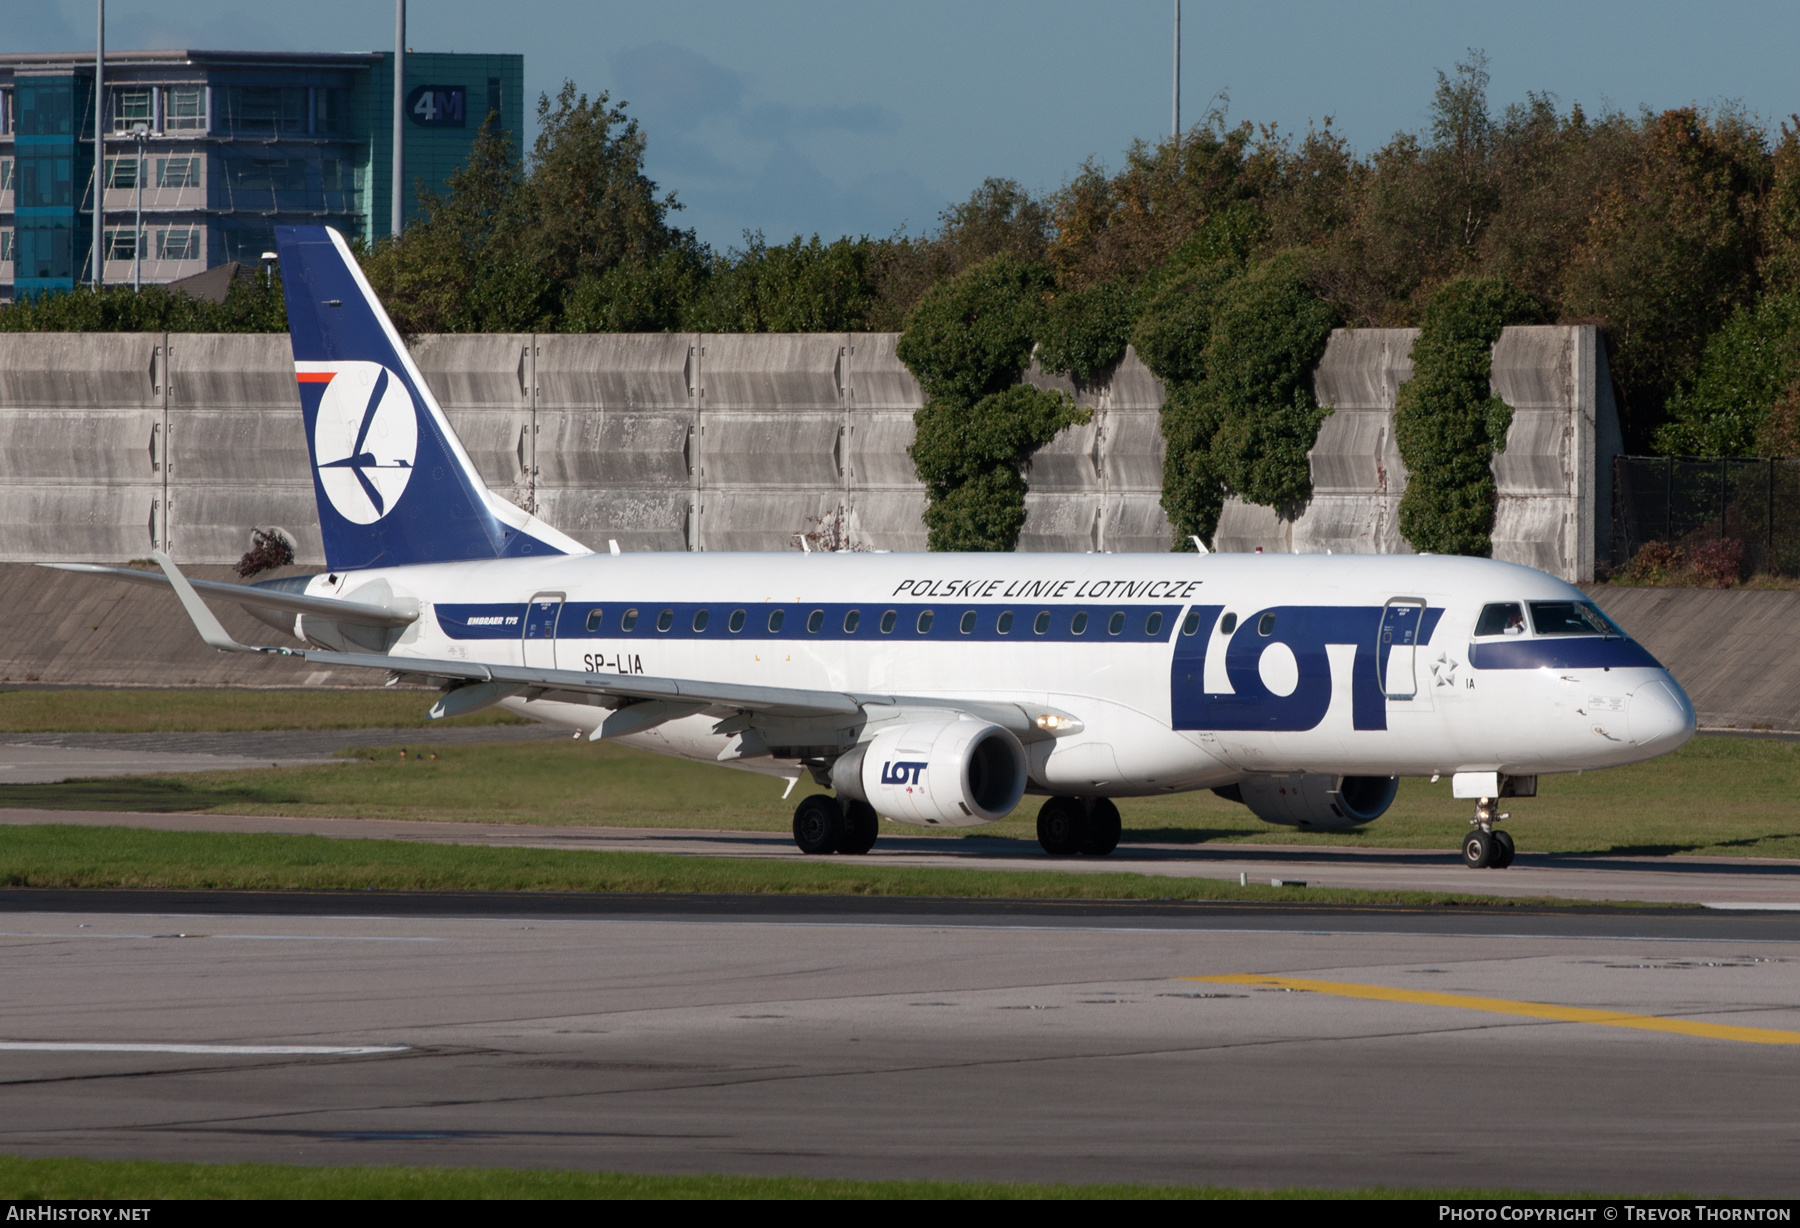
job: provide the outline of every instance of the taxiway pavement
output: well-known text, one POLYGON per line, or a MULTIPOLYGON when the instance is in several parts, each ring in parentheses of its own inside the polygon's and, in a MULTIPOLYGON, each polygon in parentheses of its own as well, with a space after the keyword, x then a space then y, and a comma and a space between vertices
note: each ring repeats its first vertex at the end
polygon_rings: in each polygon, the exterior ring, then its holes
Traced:
POLYGON ((1788 914, 1263 909, 1228 906, 633 897, 0 891, 0 1150, 10 1154, 331 1163, 410 1163, 837 1176, 1347 1187, 1375 1185, 1793 1197, 1800 1189, 1793 1093, 1800 1042, 1800 917, 1788 914))

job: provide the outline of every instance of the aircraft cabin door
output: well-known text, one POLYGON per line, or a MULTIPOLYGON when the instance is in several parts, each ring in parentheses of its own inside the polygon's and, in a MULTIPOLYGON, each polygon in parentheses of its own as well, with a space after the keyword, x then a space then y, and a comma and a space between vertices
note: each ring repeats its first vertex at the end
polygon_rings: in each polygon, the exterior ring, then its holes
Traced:
POLYGON ((1413 699, 1417 696, 1416 662, 1420 633, 1426 602, 1420 598, 1397 597, 1388 601, 1384 607, 1377 648, 1378 658, 1383 664, 1383 690, 1388 699, 1413 699))
POLYGON ((557 621, 565 596, 560 593, 540 593, 533 597, 527 609, 524 621, 522 664, 528 668, 556 668, 555 640, 557 621))

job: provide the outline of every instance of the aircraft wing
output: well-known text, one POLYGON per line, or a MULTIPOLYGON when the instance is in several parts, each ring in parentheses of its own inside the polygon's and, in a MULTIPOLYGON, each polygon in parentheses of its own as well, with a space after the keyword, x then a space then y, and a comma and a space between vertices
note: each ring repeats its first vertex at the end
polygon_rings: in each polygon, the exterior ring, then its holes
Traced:
POLYGON ((173 589, 205 642, 222 651, 288 656, 323 665, 377 669, 399 676, 455 685, 430 709, 433 719, 463 715, 520 694, 539 699, 555 693, 615 700, 618 709, 593 736, 617 736, 680 716, 710 710, 798 717, 857 715, 870 706, 923 706, 958 710, 999 723, 1027 742, 1077 731, 1081 724, 1060 710, 1049 723, 1014 704, 764 686, 481 663, 458 660, 245 645, 233 639, 200 597, 202 584, 209 595, 242 603, 246 592, 309 605, 273 607, 328 614, 340 621, 352 621, 341 610, 349 607, 398 619, 396 612, 352 602, 268 592, 236 585, 191 581, 161 552, 151 554, 164 575, 85 565, 62 565, 64 569, 107 574, 137 582, 159 579, 173 589))
MULTIPOLYGON (((609 675, 570 670, 488 664, 442 659, 406 658, 374 653, 346 653, 310 650, 281 650, 321 665, 360 667, 385 670, 404 677, 494 685, 494 691, 510 694, 557 691, 614 698, 626 701, 656 700, 692 705, 696 710, 711 707, 792 715, 847 715, 857 713, 864 702, 892 702, 891 697, 858 697, 846 693, 789 688, 755 686, 635 675, 609 675)), ((452 702, 459 692, 453 690, 445 699, 452 715, 475 708, 452 702)))
MULTIPOLYGON (((864 702, 882 702, 886 697, 855 697, 837 692, 703 682, 632 675, 610 676, 577 671, 488 664, 444 659, 406 658, 377 653, 354 653, 244 645, 233 639, 199 596, 202 583, 210 595, 241 602, 245 593, 264 594, 264 590, 232 585, 190 581, 161 551, 150 555, 164 573, 158 579, 175 592, 205 642, 219 650, 299 657, 311 663, 381 669, 406 677, 477 684, 449 692, 431 712, 438 717, 471 712, 514 694, 557 691, 616 698, 624 702, 661 701, 698 711, 708 707, 797 715, 846 715, 858 712, 864 702)), ((329 611, 309 607, 302 612, 327 612, 342 621, 348 621, 339 610, 345 605, 395 618, 395 612, 350 602, 273 593, 285 601, 301 600, 326 606, 329 611)), ((149 573, 84 565, 61 565, 66 569, 101 573, 142 582, 149 573)), ((416 613, 397 625, 414 620, 416 613)))
MULTIPOLYGON (((185 580, 193 589, 206 596, 239 604, 298 614, 311 614, 344 623, 383 628, 397 628, 409 625, 418 619, 419 613, 334 598, 307 595, 269 588, 201 580, 185 580)), ((176 587, 166 573, 79 563, 47 563, 40 566, 72 572, 102 575, 139 585, 169 589, 176 587)))

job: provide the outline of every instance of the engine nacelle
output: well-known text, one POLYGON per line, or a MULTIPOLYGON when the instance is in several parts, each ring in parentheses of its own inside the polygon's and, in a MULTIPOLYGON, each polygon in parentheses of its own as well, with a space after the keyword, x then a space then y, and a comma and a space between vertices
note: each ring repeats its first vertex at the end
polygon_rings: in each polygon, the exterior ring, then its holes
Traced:
POLYGON ((1256 775, 1228 788, 1213 790, 1219 795, 1243 803, 1264 821, 1318 830, 1343 830, 1378 819, 1390 807, 1397 793, 1398 777, 1340 776, 1309 774, 1305 775, 1256 775))
POLYGON ((966 717, 906 724, 879 732, 874 738, 840 757, 832 766, 831 783, 840 794, 868 802, 881 815, 904 823, 973 827, 1002 818, 1020 802, 1027 780, 1027 762, 1022 748, 1014 736, 998 725, 966 717))

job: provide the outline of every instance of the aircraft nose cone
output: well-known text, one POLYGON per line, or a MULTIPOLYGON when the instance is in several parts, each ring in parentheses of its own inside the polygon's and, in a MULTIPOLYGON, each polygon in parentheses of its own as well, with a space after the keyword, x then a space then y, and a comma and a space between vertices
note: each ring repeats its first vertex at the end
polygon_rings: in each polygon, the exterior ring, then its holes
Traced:
POLYGON ((1660 751, 1671 750, 1688 740, 1695 733, 1696 722, 1695 712, 1687 696, 1672 679, 1659 679, 1641 685, 1630 697, 1627 710, 1628 725, 1633 739, 1639 747, 1655 747, 1660 751))

